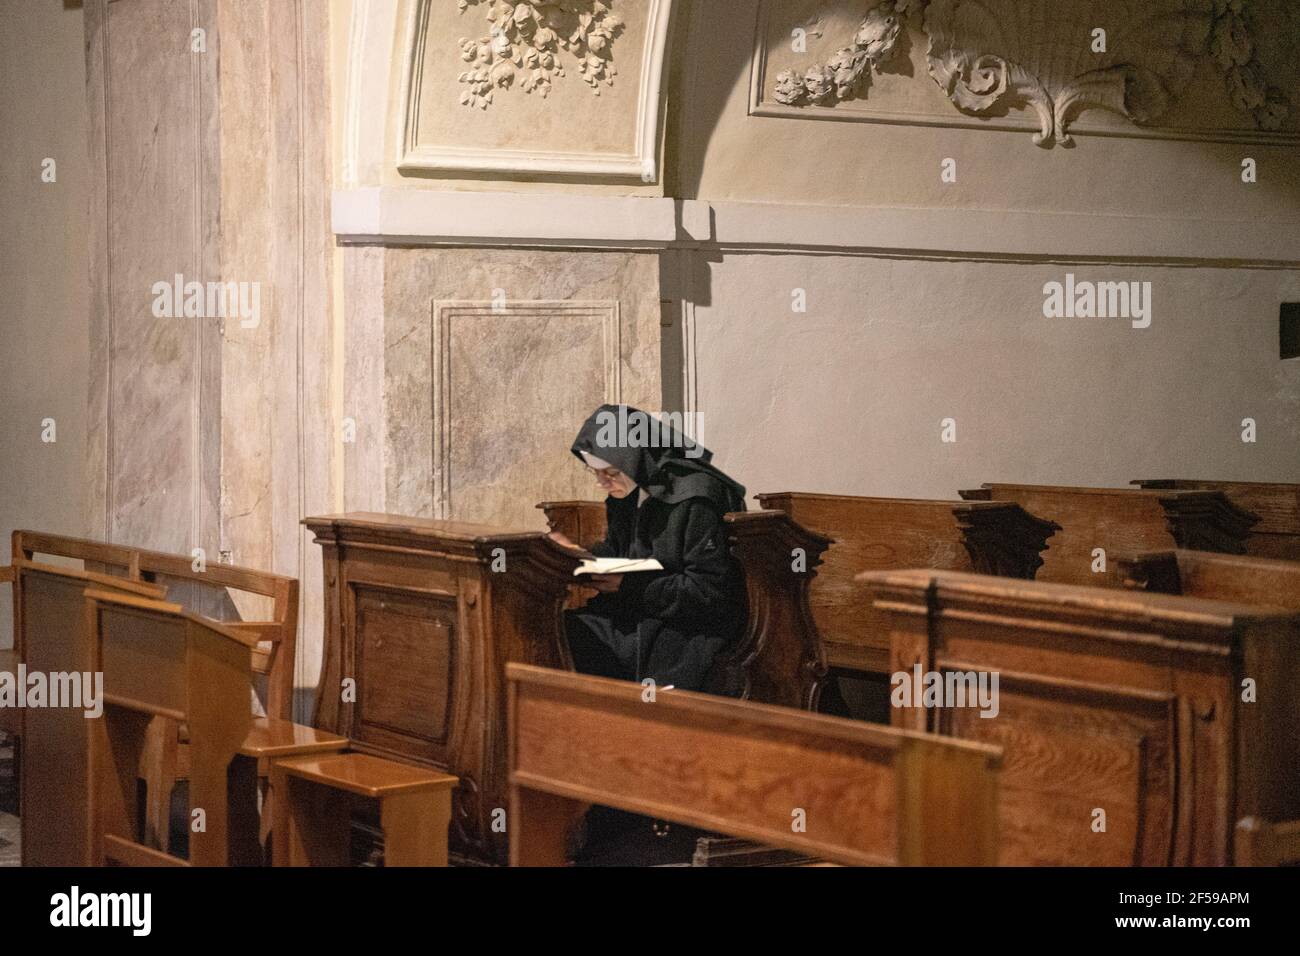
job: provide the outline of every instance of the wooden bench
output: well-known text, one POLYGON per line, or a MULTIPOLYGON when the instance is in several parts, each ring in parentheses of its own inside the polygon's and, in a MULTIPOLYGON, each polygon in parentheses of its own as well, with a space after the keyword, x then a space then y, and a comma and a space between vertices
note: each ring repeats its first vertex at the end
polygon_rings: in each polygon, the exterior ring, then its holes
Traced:
POLYGON ((1034 517, 1015 503, 916 500, 785 492, 756 495, 763 508, 782 510, 802 526, 816 531, 834 540, 809 590, 812 613, 832 667, 879 674, 889 671, 888 631, 884 617, 872 608, 855 576, 863 571, 923 567, 1032 578, 1042 563, 1041 554, 1058 525, 1034 517))
MULTIPOLYGON (((82 710, 66 708, 33 708, 10 712, 10 729, 18 739, 16 758, 20 809, 21 859, 24 866, 85 866, 94 863, 90 840, 88 795, 90 788, 89 737, 94 721, 86 719, 82 710)), ((148 599, 162 598, 162 590, 154 585, 30 561, 19 555, 11 567, 14 591, 15 649, 6 669, 15 673, 21 663, 30 671, 48 675, 96 672, 93 636, 87 625, 84 594, 88 587, 148 599)))
POLYGON ((202 571, 194 570, 192 557, 27 530, 15 530, 12 537, 12 554, 31 561, 37 554, 83 561, 87 571, 165 586, 168 599, 194 612, 256 637, 259 643, 253 658, 254 671, 266 677, 265 714, 282 719, 293 718, 294 667, 298 622, 299 586, 296 579, 244 567, 208 562, 202 571), (247 600, 237 592, 269 600, 270 614, 264 619, 243 619, 238 603, 247 600))
POLYGON ((1036 579, 1049 582, 1117 587, 1120 583, 1113 555, 1173 548, 1180 548, 1244 554, 1247 536, 1258 517, 1232 504, 1223 492, 1089 488, 985 483, 980 489, 960 491, 962 499, 1015 502, 1032 514, 1057 523, 1061 528, 1052 538, 1036 579), (1098 548, 1104 553, 1104 570, 1093 571, 1099 561, 1098 548))
POLYGON ((1246 544, 1246 553, 1254 556, 1300 561, 1300 484, 1170 479, 1133 480, 1134 485, 1147 490, 1205 490, 1220 491, 1235 505, 1258 516, 1260 520, 1250 531, 1246 544))
POLYGON ((1233 828, 1243 815, 1283 821, 1300 817, 1300 791, 1293 776, 1300 763, 1300 685, 1294 678, 1300 663, 1300 612, 1177 596, 916 569, 865 574, 877 608, 890 614, 892 668, 905 677, 939 674, 945 681, 997 675, 996 716, 987 717, 951 698, 934 707, 902 706, 893 709, 894 725, 1002 745, 1005 755, 1002 789, 1002 863, 1016 865, 1228 865, 1233 859, 1233 828), (1256 698, 1243 702, 1243 680, 1255 681, 1256 698))
POLYGON ((349 863, 351 840, 350 820, 354 797, 378 802, 380 826, 383 834, 385 867, 415 867, 446 866, 448 857, 448 828, 451 816, 452 791, 459 781, 453 776, 357 752, 272 762, 272 785, 277 793, 274 854, 275 866, 345 866, 349 863))
POLYGON ((339 753, 347 749, 349 742, 346 738, 292 722, 269 718, 255 718, 230 767, 228 800, 232 866, 263 866, 272 860, 274 807, 277 797, 270 776, 271 765, 274 760, 339 753))
POLYGON ((1118 557, 1118 566, 1122 584, 1131 589, 1296 610, 1300 611, 1300 562, 1198 551, 1172 550, 1118 557))
POLYGON ((228 771, 253 719, 247 704, 252 685, 251 657, 256 638, 185 611, 179 605, 90 588, 85 593, 87 629, 92 636, 94 670, 103 672, 105 709, 102 718, 91 722, 89 755, 92 773, 90 793, 92 858, 96 863, 135 866, 224 866, 229 862, 228 771), (138 802, 138 769, 147 743, 149 723, 158 716, 185 725, 189 730, 191 761, 189 777, 190 834, 187 860, 170 856, 143 830, 138 802))
POLYGON ((784 708, 672 690, 646 704, 635 684, 510 663, 506 674, 509 685, 510 857, 513 866, 564 866, 566 833, 588 805, 596 803, 714 831, 848 865, 991 865, 997 861, 998 749, 784 708))
MULTIPOLYGON (((808 593, 831 539, 814 533, 782 511, 733 512, 725 516, 731 552, 741 564, 746 590, 746 625, 739 643, 718 661, 708 683, 708 691, 766 703, 815 710, 827 680, 828 666, 825 648, 815 625, 808 593)), ((584 549, 604 538, 606 530, 604 502, 566 501, 540 503, 552 531, 559 531, 584 549)), ((574 586, 573 590, 590 596, 590 589, 574 586)), ((576 602, 571 597, 569 605, 585 603, 585 597, 576 602)))

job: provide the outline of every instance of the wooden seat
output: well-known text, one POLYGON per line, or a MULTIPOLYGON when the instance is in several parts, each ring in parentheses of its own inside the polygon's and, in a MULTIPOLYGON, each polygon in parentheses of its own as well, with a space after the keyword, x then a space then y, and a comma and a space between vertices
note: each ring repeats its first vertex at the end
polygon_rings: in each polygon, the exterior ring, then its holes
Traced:
POLYGON ((1300 484, 1174 479, 1149 479, 1132 481, 1140 488, 1151 490, 1210 490, 1222 492, 1234 505, 1259 516, 1259 522, 1251 528, 1246 544, 1246 554, 1260 557, 1300 561, 1300 484))
POLYGON ((1300 863, 1300 819, 1277 823, 1271 823, 1256 817, 1247 817, 1239 821, 1236 828, 1234 863, 1238 866, 1279 866, 1300 863))
POLYGON ((231 765, 228 808, 231 837, 231 866, 260 866, 270 862, 269 841, 273 839, 272 824, 276 797, 269 780, 271 760, 335 753, 346 750, 349 742, 346 738, 311 727, 273 718, 255 718, 231 765))
POLYGON ((511 663, 506 669, 510 701, 510 849, 512 866, 565 865, 566 833, 591 803, 624 809, 840 863, 855 865, 993 865, 998 857, 997 825, 1000 752, 999 748, 795 710, 683 691, 662 692, 653 704, 645 703, 636 684, 511 663))
POLYGON ((251 654, 256 638, 185 612, 179 605, 88 589, 86 613, 95 652, 95 669, 104 673, 104 717, 94 722, 90 735, 92 848, 94 861, 105 864, 153 866, 224 866, 229 862, 229 768, 250 728, 251 654), (190 741, 189 858, 182 860, 165 853, 140 822, 137 777, 152 718, 163 717, 187 725, 190 741))
POLYGON ((344 754, 273 761, 271 771, 272 785, 276 793, 274 857, 275 866, 345 866, 349 863, 351 807, 356 797, 378 801, 386 867, 446 866, 452 791, 458 783, 457 777, 361 753, 344 754))

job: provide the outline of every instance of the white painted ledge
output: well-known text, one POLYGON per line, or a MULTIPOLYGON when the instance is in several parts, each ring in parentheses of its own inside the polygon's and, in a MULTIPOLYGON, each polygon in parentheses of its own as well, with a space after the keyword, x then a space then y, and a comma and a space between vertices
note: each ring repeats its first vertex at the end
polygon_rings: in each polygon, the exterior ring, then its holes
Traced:
POLYGON ((986 210, 828 206, 562 194, 440 191, 393 188, 366 188, 334 192, 333 228, 342 243, 469 245, 544 245, 577 248, 593 247, 654 248, 707 246, 727 250, 809 251, 916 258, 944 258, 988 260, 1138 261, 1300 267, 1300 229, 1285 224, 986 210))

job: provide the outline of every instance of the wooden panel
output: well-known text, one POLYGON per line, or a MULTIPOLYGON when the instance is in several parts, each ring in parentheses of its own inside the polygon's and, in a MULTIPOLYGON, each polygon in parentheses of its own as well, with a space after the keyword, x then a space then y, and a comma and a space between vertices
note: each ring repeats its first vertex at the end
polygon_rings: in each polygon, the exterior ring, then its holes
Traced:
POLYGON ((642 702, 639 688, 621 682, 513 665, 507 669, 511 688, 512 863, 525 865, 563 862, 554 833, 562 831, 570 811, 592 801, 852 864, 987 864, 995 861, 996 749, 965 744, 949 748, 942 739, 787 709, 678 691, 661 694, 652 706, 642 702), (559 812, 546 817, 537 810, 537 796, 559 812))
POLYGON ((379 731, 397 735, 414 747, 425 748, 430 757, 442 757, 453 700, 453 671, 456 665, 455 634, 457 623, 456 599, 425 596, 397 590, 355 586, 358 708, 354 734, 359 740, 388 739, 379 731))
POLYGON ((1137 480, 1132 483, 1144 489, 1213 490, 1221 491, 1235 505, 1258 516, 1260 520, 1250 531, 1246 549, 1248 554, 1267 558, 1300 560, 1300 484, 1159 479, 1155 480, 1137 480))
POLYGON ((1296 716, 1300 711, 1300 612, 1191 597, 1060 585, 930 570, 864 573, 877 607, 891 615, 891 654, 895 670, 971 672, 1000 679, 998 714, 988 719, 947 700, 935 708, 894 708, 894 724, 1000 743, 1005 749, 1003 818, 1004 862, 1046 864, 1225 865, 1232 860, 1232 829, 1241 814, 1283 820, 1300 816, 1300 792, 1294 787, 1294 768, 1300 764, 1296 716), (1106 811, 1106 832, 1090 832, 1094 809, 1106 811), (1242 702, 1245 678, 1252 680, 1257 699, 1242 702))
POLYGON ((1117 587, 1121 582, 1114 555, 1179 547, 1243 554, 1247 535, 1256 517, 1230 503, 1220 491, 1155 491, 1000 484, 985 484, 979 489, 959 492, 965 500, 1013 501, 1032 514, 1057 523, 1062 528, 1052 537, 1037 579, 1050 582, 1117 587), (1093 571, 1096 548, 1106 552, 1105 570, 1093 571))
POLYGON ((186 667, 184 657, 177 657, 173 649, 177 643, 183 644, 185 635, 185 618, 160 619, 155 616, 138 614, 123 609, 100 622, 103 638, 101 663, 108 700, 129 703, 133 708, 183 719, 188 704, 185 685, 186 667))

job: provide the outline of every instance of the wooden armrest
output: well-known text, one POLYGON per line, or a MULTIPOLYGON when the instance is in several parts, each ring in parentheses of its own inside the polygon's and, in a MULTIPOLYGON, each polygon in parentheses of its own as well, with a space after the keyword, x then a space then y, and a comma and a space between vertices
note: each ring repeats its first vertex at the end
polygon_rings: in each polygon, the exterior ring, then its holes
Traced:
POLYGON ((16 573, 14 567, 11 565, 0 567, 0 584, 14 581, 16 573))
POLYGON ((360 753, 347 753, 320 757, 276 761, 274 766, 287 775, 375 799, 395 794, 454 788, 459 782, 458 777, 360 753))

